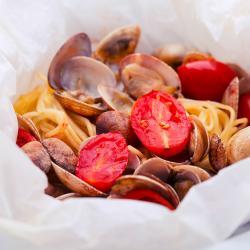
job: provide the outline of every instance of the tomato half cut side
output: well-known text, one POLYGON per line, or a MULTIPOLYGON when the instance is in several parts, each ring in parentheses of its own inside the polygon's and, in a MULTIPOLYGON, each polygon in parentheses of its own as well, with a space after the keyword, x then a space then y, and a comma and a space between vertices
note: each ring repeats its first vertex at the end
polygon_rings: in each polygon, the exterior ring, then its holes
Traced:
POLYGON ((157 155, 165 158, 174 156, 182 152, 188 144, 190 133, 191 125, 184 108, 178 101, 169 94, 157 91, 153 91, 139 98, 134 105, 131 114, 131 124, 138 138, 146 148, 157 155))
POLYGON ((245 117, 248 119, 248 124, 250 124, 250 93, 246 93, 248 94, 245 94, 240 97, 239 104, 239 116, 240 118, 245 117))
POLYGON ((159 194, 151 190, 147 189, 140 189, 136 190, 133 190, 127 193, 123 198, 130 199, 145 201, 151 202, 163 205, 164 206, 171 210, 175 210, 174 206, 168 201, 159 194))
POLYGON ((86 145, 81 149, 79 158, 76 169, 76 176, 101 191, 106 192, 109 190, 117 178, 121 176, 125 169, 127 165, 128 161, 128 150, 126 142, 124 138, 120 133, 116 132, 108 132, 110 133, 101 134, 96 136, 88 141, 86 145))
POLYGON ((19 147, 21 147, 27 143, 31 141, 37 141, 35 137, 33 136, 28 132, 22 128, 20 128, 19 127, 18 132, 16 143, 19 147))
POLYGON ((225 90, 233 78, 236 77, 236 72, 227 65, 221 62, 211 59, 209 60, 195 61, 181 65, 178 69, 178 74, 181 80, 182 92, 184 96, 189 98, 201 100, 205 100, 220 101, 225 90))

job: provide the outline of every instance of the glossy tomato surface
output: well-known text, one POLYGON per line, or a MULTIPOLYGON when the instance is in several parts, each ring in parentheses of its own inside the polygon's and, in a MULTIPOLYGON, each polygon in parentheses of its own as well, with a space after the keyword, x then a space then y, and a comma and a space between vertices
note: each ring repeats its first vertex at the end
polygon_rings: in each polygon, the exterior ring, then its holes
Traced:
POLYGON ((76 169, 76 176, 90 184, 96 188, 106 193, 111 187, 117 178, 121 176, 125 169, 127 165, 128 161, 128 150, 126 142, 124 138, 120 133, 116 132, 109 132, 109 133, 97 135, 92 139, 90 139, 80 152, 78 163, 76 169))
POLYGON ((169 94, 157 91, 153 91, 139 98, 134 104, 131 115, 131 124, 135 132, 139 139, 146 148, 157 155, 164 157, 170 157, 176 155, 184 150, 189 140, 191 125, 184 108, 178 101, 169 94))
POLYGON ((129 199, 139 200, 151 202, 160 204, 166 207, 171 210, 173 210, 175 209, 171 203, 170 203, 159 194, 151 190, 145 189, 142 189, 138 190, 133 190, 127 193, 124 197, 124 198, 129 199))
POLYGON ((246 93, 248 94, 245 94, 240 97, 239 104, 239 117, 244 117, 248 118, 248 124, 250 124, 250 93, 246 93))
POLYGON ((185 97, 200 100, 205 100, 220 101, 225 90, 233 78, 236 77, 236 73, 230 67, 225 64, 215 60, 208 60, 196 61, 192 62, 181 65, 178 69, 178 74, 181 80, 182 92, 185 97))
POLYGON ((20 147, 21 147, 27 143, 31 141, 36 141, 36 138, 34 137, 28 132, 22 128, 19 128, 18 131, 17 139, 16 144, 20 147))

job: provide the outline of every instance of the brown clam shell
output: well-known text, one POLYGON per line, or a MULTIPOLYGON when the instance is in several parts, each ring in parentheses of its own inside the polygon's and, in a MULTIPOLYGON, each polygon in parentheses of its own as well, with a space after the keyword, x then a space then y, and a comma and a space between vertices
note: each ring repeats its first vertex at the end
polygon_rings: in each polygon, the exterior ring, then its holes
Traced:
POLYGON ((64 93, 66 92, 63 91, 58 91, 54 92, 54 95, 64 108, 71 111, 84 116, 88 117, 97 116, 106 110, 107 109, 103 106, 98 106, 98 104, 89 104, 72 97, 64 93))
POLYGON ((178 92, 180 89, 180 80, 176 72, 169 66, 160 60, 155 57, 149 55, 136 53, 127 56, 120 62, 121 74, 121 78, 126 90, 131 97, 137 98, 153 90, 157 90, 166 91, 171 87, 171 92, 178 92))
POLYGON ((113 110, 114 110, 126 113, 126 114, 130 114, 131 112, 132 107, 134 103, 134 102, 127 94, 116 89, 105 85, 99 85, 98 87, 98 91, 100 95, 106 104, 113 110))
POLYGON ((78 56, 90 56, 91 54, 91 43, 89 37, 84 33, 80 33, 75 35, 65 42, 55 55, 50 65, 50 67, 48 73, 48 81, 52 88, 57 89, 61 89, 65 88, 61 85, 61 72, 63 64, 68 60, 73 57, 78 56))
POLYGON ((85 182, 81 180, 81 179, 67 171, 60 167, 56 164, 52 162, 52 165, 54 169, 56 174, 62 183, 68 188, 74 192, 79 194, 83 196, 90 197, 103 197, 107 196, 106 194, 98 190, 92 186, 85 182))
POLYGON ((117 179, 111 190, 111 197, 120 198, 124 196, 129 192, 133 190, 142 189, 148 189, 154 191, 158 193, 167 200, 176 208, 179 204, 179 200, 178 196, 174 190, 170 185, 163 185, 162 183, 155 180, 149 177, 140 175, 127 175, 121 177, 117 179))
POLYGON ((208 60, 213 58, 210 54, 198 51, 192 51, 188 52, 185 56, 183 60, 183 64, 189 63, 191 62, 204 60, 208 60))
POLYGON ((140 32, 140 27, 136 25, 132 26, 127 26, 119 28, 110 33, 102 39, 100 43, 98 45, 94 54, 95 57, 100 60, 104 62, 110 63, 114 63, 118 62, 125 56, 134 52, 138 43, 141 31, 140 32))
POLYGON ((15 114, 17 115, 18 125, 18 126, 22 128, 28 132, 32 135, 39 141, 41 141, 41 137, 38 130, 34 124, 31 119, 27 118, 26 118, 23 116, 19 114, 15 114))

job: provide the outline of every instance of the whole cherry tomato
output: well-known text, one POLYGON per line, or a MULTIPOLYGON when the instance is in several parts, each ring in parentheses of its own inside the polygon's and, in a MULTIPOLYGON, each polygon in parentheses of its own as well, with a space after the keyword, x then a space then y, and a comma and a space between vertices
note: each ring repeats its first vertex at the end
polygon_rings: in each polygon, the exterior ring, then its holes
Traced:
POLYGON ((126 142, 124 138, 120 133, 116 132, 108 132, 110 133, 102 134, 98 135, 88 141, 86 145, 81 149, 79 158, 76 169, 76 176, 100 190, 104 192, 108 191, 111 187, 117 178, 121 176, 125 169, 127 165, 128 161, 128 150, 126 142))
POLYGON ((139 189, 137 190, 133 190, 127 193, 123 198, 130 199, 146 201, 160 204, 166 207, 171 210, 173 210, 175 209, 173 205, 172 205, 164 198, 159 194, 151 190, 145 189, 139 189))
POLYGON ((237 74, 227 65, 218 61, 210 59, 212 60, 208 60, 196 61, 192 62, 181 65, 178 69, 178 74, 181 80, 182 92, 185 97, 195 99, 201 100, 205 100, 220 101, 225 90, 230 82, 237 74))
POLYGON ((139 139, 146 148, 157 155, 164 157, 170 157, 176 155, 184 150, 189 140, 191 125, 184 108, 178 101, 169 94, 157 91, 153 91, 139 98, 134 104, 131 115, 131 124, 135 132, 139 139))
POLYGON ((31 141, 36 141, 36 138, 34 137, 28 132, 22 128, 20 128, 19 127, 18 132, 16 143, 19 147, 21 147, 27 143, 31 141))
POLYGON ((239 117, 244 117, 248 118, 248 122, 250 125, 250 93, 246 93, 248 94, 245 94, 240 97, 239 104, 239 117))

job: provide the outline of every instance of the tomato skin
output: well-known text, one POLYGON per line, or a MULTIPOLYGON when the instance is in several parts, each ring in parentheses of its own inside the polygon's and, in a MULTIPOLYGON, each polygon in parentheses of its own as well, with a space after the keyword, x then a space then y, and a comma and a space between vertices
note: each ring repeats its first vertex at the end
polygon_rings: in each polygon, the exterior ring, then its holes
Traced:
POLYGON ((171 210, 175 210, 174 206, 159 194, 151 190, 147 189, 140 189, 136 190, 133 190, 127 193, 123 198, 127 199, 131 199, 145 201, 151 202, 163 205, 164 206, 171 210))
POLYGON ((117 178, 121 176, 125 169, 127 165, 128 161, 128 150, 125 138, 119 133, 117 132, 108 132, 110 133, 100 134, 89 140, 86 145, 81 149, 79 158, 76 169, 76 176, 84 181, 85 181, 99 190, 105 192, 109 191, 109 190, 114 183, 117 178))
POLYGON ((183 95, 188 98, 196 99, 201 100, 205 100, 220 101, 225 90, 233 78, 236 77, 236 73, 227 65, 221 62, 212 59, 208 60, 196 61, 184 64, 179 67, 177 71, 181 81, 182 91, 183 95))
POLYGON ((248 120, 248 124, 250 124, 250 93, 246 93, 248 94, 245 94, 240 97, 239 104, 239 117, 246 117, 248 120))
POLYGON ((21 147, 27 143, 31 141, 36 141, 36 138, 34 137, 28 132, 22 128, 20 128, 19 127, 18 132, 16 143, 19 147, 21 147))
POLYGON ((170 157, 182 152, 185 148, 189 140, 191 125, 184 108, 178 101, 169 94, 158 91, 152 91, 136 100, 131 113, 131 124, 138 138, 147 149, 159 156, 164 157, 170 157))

